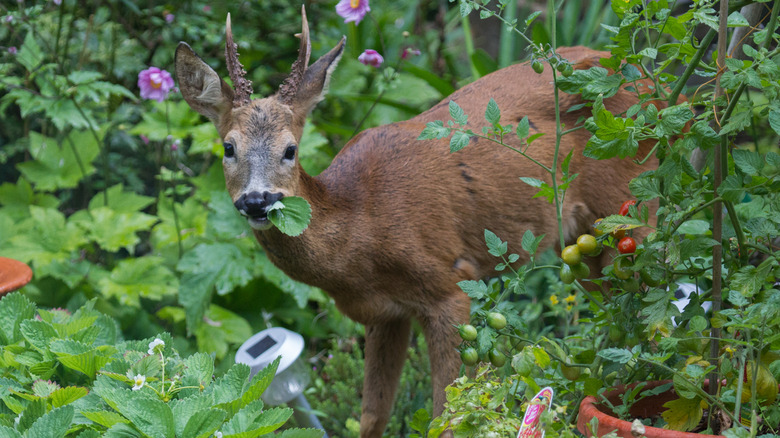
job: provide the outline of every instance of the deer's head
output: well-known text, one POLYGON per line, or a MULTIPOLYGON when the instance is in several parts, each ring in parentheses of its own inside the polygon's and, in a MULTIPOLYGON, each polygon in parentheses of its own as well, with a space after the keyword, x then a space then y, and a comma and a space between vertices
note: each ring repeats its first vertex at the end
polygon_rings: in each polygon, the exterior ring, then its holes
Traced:
POLYGON ((308 25, 304 8, 302 11, 303 20, 299 56, 293 65, 291 74, 280 87, 276 94, 267 98, 251 99, 252 83, 244 77, 246 73, 238 59, 237 47, 233 40, 229 14, 226 25, 226 63, 234 88, 232 88, 185 43, 180 41, 176 51, 175 68, 181 92, 191 108, 209 118, 216 127, 224 146, 223 168, 228 191, 236 207, 255 230, 271 227, 267 217, 267 208, 283 197, 298 195, 301 167, 298 161, 298 148, 307 115, 322 98, 327 88, 330 76, 343 52, 345 38, 312 65, 308 65, 311 50, 308 25))

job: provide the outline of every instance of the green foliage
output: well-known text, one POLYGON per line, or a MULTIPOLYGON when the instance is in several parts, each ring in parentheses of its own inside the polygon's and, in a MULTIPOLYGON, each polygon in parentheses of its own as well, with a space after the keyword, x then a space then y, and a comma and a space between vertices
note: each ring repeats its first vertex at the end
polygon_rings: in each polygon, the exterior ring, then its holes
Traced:
MULTIPOLYGON (((364 361, 361 351, 356 344, 345 344, 341 348, 334 342, 331 346, 331 352, 306 395, 314 411, 321 414, 320 419, 329 436, 343 438, 359 436, 360 404, 364 371, 364 361)), ((430 413, 432 408, 430 394, 431 383, 427 349, 422 337, 418 336, 416 342, 408 349, 408 359, 403 367, 395 403, 385 435, 390 436, 409 436, 412 430, 421 430, 414 427, 415 418, 419 419, 419 411, 430 413)))
MULTIPOLYGON (((213 379, 214 359, 202 352, 182 359, 173 347, 170 335, 161 333, 154 339, 124 342, 119 335, 116 321, 94 309, 96 300, 90 301, 73 313, 59 309, 49 310, 39 309, 20 293, 13 293, 0 300, 0 315, 4 321, 0 344, 4 373, 2 381, 3 423, 1 432, 6 436, 37 437, 115 436, 118 432, 130 436, 176 437, 205 437, 219 431, 225 435, 258 436, 273 432, 282 426, 293 412, 289 409, 264 409, 260 397, 272 381, 279 363, 278 359, 249 380, 249 366, 235 363, 221 378, 213 379)), ((288 436, 321 436, 321 432, 289 429, 288 436)))

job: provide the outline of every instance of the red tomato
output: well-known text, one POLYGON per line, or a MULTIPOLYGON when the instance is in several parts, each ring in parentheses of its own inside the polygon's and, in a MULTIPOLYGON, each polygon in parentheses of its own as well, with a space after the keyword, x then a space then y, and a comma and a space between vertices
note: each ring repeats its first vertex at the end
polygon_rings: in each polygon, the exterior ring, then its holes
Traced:
POLYGON ((621 206, 619 210, 618 214, 623 216, 627 216, 629 211, 629 207, 632 205, 636 205, 636 201, 634 200, 626 200, 621 206))
POLYGON ((618 251, 622 254, 633 254, 636 250, 636 241, 631 237, 624 237, 618 242, 617 247, 618 251))

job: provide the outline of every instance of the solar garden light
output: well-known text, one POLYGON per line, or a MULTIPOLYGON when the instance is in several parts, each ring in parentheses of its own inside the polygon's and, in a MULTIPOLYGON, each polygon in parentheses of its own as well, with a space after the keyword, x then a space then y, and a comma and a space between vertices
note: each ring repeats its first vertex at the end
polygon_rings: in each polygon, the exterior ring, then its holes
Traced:
MULTIPOLYGON (((251 368, 250 378, 267 366, 279 356, 282 356, 274 379, 261 397, 265 404, 274 406, 286 403, 294 409, 294 417, 301 426, 324 430, 320 422, 311 411, 311 407, 303 394, 304 389, 310 383, 310 375, 301 356, 304 346, 303 337, 299 334, 281 327, 273 327, 255 334, 242 344, 236 353, 235 362, 247 364, 251 368)), ((326 433, 323 438, 328 438, 326 433)))

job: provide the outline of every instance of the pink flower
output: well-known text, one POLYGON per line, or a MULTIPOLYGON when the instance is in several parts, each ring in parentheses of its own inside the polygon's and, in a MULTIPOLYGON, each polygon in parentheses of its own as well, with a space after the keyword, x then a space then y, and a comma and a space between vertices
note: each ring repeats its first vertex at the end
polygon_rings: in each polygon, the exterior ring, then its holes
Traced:
POLYGON ((162 102, 166 98, 168 94, 174 87, 174 82, 169 72, 155 67, 151 67, 140 72, 138 76, 138 85, 140 89, 140 96, 145 99, 156 100, 162 102))
POLYGON ((16 47, 12 46, 7 49, 10 54, 15 55, 17 54, 18 50, 16 47))
POLYGON ((146 136, 142 134, 140 134, 140 138, 145 145, 148 145, 150 141, 150 139, 146 136))
POLYGON ((337 14, 344 18, 344 23, 352 22, 359 23, 370 10, 369 4, 369 0, 341 0, 336 7, 337 14))
POLYGON ((421 55, 421 54, 420 50, 410 48, 406 48, 402 53, 401 58, 403 59, 407 59, 412 56, 417 56, 421 55))
POLYGON ((382 56, 375 50, 371 49, 367 49, 357 58, 361 63, 377 68, 382 64, 384 60, 382 56))
POLYGON ((210 7, 212 6, 206 5, 203 7, 203 11, 206 12, 210 12, 212 8, 210 7))

